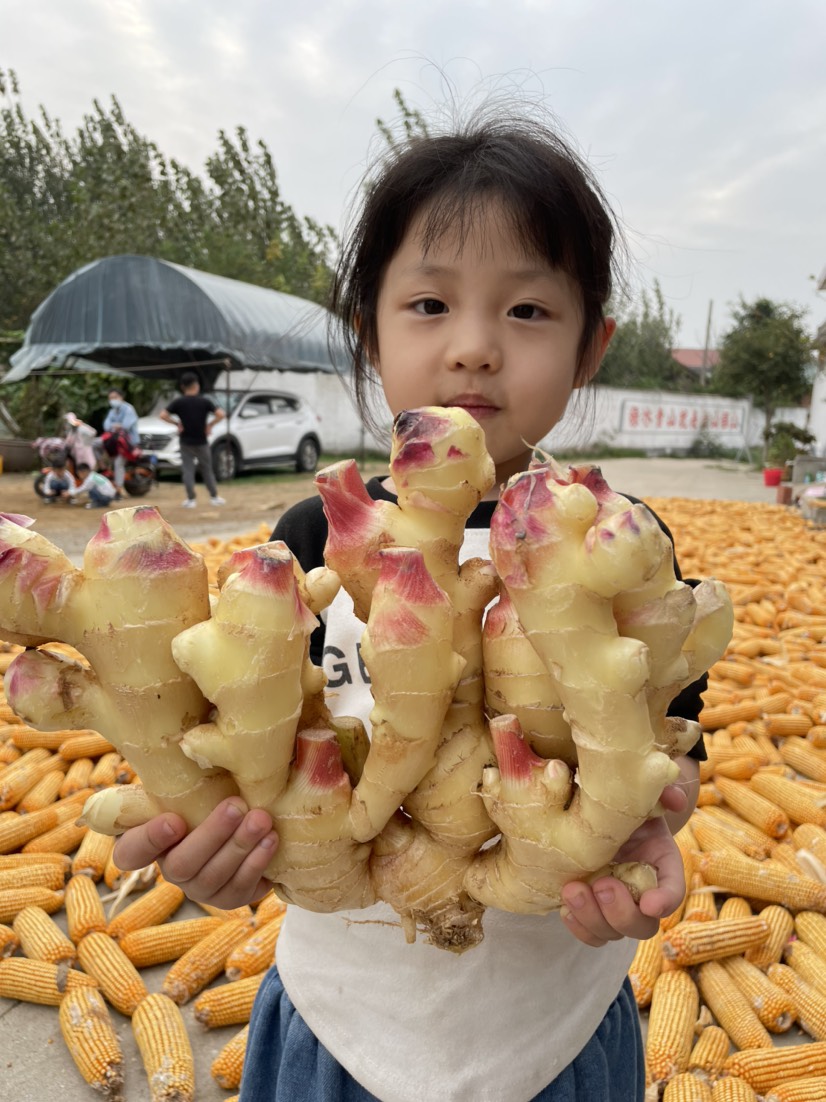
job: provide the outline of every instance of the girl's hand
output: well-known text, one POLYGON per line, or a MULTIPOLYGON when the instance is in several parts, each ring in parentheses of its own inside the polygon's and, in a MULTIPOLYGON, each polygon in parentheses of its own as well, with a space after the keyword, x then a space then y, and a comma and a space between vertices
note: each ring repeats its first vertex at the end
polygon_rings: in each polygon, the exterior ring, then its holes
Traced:
POLYGON ((580 882, 568 883, 562 890, 564 905, 561 914, 566 926, 573 935, 586 944, 597 947, 626 936, 644 940, 656 933, 660 919, 669 915, 679 906, 686 889, 682 859, 678 848, 663 818, 659 817, 646 822, 634 833, 617 854, 616 861, 643 861, 656 869, 658 886, 644 893, 636 904, 626 886, 611 876, 602 877, 590 885, 580 882))
POLYGON ((184 820, 174 813, 164 813, 139 826, 128 830, 115 842, 114 861, 123 870, 137 869, 158 861, 165 879, 180 886, 190 900, 226 909, 230 909, 254 902, 263 897, 273 886, 261 876, 276 850, 278 841, 269 815, 261 809, 247 810, 246 805, 236 796, 220 803, 202 823, 188 834, 184 820))

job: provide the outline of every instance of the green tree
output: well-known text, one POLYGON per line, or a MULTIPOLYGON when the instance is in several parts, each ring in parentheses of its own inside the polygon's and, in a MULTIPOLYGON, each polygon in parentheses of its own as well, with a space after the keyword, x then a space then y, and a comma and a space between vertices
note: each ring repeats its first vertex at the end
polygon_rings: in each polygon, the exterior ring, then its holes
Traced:
MULTIPOLYGON (((131 253, 148 255, 321 302, 326 300, 337 242, 333 229, 307 217, 300 217, 281 196, 273 157, 263 142, 252 143, 242 126, 231 135, 219 131, 218 144, 200 176, 168 156, 129 123, 115 97, 107 108, 96 102, 74 134, 68 136, 42 106, 34 119, 23 111, 16 74, 0 70, 0 337, 0 369, 16 349, 16 339, 37 307, 59 283, 79 267, 105 256, 131 253)), ((6 388, 2 397, 29 436, 55 431, 54 416, 65 408, 89 409, 90 392, 104 395, 112 379, 78 375, 41 384, 6 388)), ((128 384, 137 407, 152 399, 141 380, 128 384)))
POLYGON ((755 407, 765 414, 764 452, 771 435, 773 419, 778 408, 799 403, 810 391, 815 370, 812 342, 803 324, 804 311, 790 305, 760 298, 749 304, 741 298, 733 313, 734 324, 722 339, 720 358, 712 379, 712 386, 716 392, 732 396, 750 396, 755 407))
POLYGON ((597 381, 604 385, 623 388, 660 389, 683 391, 694 389, 695 385, 673 358, 672 351, 680 319, 667 307, 659 284, 655 280, 652 292, 643 291, 637 303, 614 311, 617 321, 617 328, 604 358, 597 381))
POLYGON ((393 149, 399 142, 399 131, 403 132, 406 140, 421 137, 428 137, 430 132, 425 118, 418 110, 408 105, 401 90, 397 87, 392 94, 399 111, 399 116, 396 122, 390 125, 380 118, 376 118, 376 126, 389 146, 393 149))

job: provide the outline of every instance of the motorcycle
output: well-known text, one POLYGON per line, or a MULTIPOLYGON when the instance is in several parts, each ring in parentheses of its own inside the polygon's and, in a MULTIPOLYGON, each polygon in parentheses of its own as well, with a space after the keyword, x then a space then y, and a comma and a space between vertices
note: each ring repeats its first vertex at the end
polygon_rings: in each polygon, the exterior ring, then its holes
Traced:
MULTIPOLYGON (((157 469, 154 456, 143 452, 139 447, 133 447, 122 433, 105 433, 93 442, 97 470, 112 481, 114 480, 114 465, 112 461, 117 454, 121 454, 125 460, 124 489, 129 496, 145 496, 157 479, 157 469)), ((44 498, 43 487, 46 476, 54 465, 64 466, 76 477, 76 461, 66 437, 45 437, 36 439, 33 444, 40 456, 42 467, 35 477, 34 490, 39 497, 44 498)))

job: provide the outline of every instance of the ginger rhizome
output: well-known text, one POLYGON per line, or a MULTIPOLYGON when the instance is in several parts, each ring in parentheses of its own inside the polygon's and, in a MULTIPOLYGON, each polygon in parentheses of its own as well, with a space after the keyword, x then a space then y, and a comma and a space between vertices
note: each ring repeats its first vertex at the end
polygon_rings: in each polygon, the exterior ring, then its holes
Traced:
POLYGON ((134 767, 143 786, 117 786, 92 796, 83 814, 94 829, 116 833, 163 808, 179 811, 192 826, 229 793, 271 813, 280 842, 265 873, 283 901, 316 911, 355 910, 383 899, 396 911, 408 942, 421 932, 435 945, 461 953, 480 941, 485 907, 542 915, 559 907, 564 883, 614 873, 637 894, 655 883, 653 869, 613 862, 622 845, 644 820, 660 813, 659 795, 678 770, 673 759, 697 741, 698 725, 665 715, 676 694, 722 656, 732 629, 732 608, 722 585, 706 580, 693 589, 675 578, 671 544, 647 509, 611 491, 595 467, 561 468, 549 458, 508 482, 491 523, 490 558, 462 559, 467 518, 494 483, 482 428, 463 410, 430 407, 396 418, 390 466, 398 502, 371 499, 353 462, 333 465, 316 476, 329 527, 324 566, 305 574, 285 545, 275 542, 237 552, 219 569, 219 593, 211 599, 202 562, 150 507, 107 512, 80 569, 17 518, 0 518, 0 636, 33 648, 62 640, 83 655, 81 663, 34 648, 15 659, 6 676, 7 694, 16 711, 34 726, 93 728, 107 735, 134 767), (371 684, 370 739, 360 719, 336 715, 323 673, 309 658, 309 634, 341 585, 364 626, 360 652, 371 684))
MULTIPOLYGON (((501 839, 474 863, 465 882, 470 893, 485 904, 542 914, 561 904, 561 886, 573 879, 590 880, 611 870, 610 862, 624 841, 649 817, 660 812, 659 794, 679 773, 673 757, 687 751, 700 737, 698 724, 665 717, 670 700, 704 671, 697 659, 720 658, 731 635, 733 615, 729 598, 720 583, 702 582, 698 594, 675 577, 671 544, 648 509, 611 491, 596 467, 572 468, 565 472, 550 460, 512 478, 502 493, 491 525, 491 557, 525 635, 553 680, 576 751, 576 772, 563 757, 544 759, 531 750, 515 715, 504 714, 491 721, 498 766, 485 771, 481 789, 488 812, 501 830, 501 839)), ((653 870, 625 866, 613 872, 636 893, 657 883, 653 870)))
POLYGON ((0 636, 33 648, 58 641, 68 644, 83 656, 87 664, 45 650, 29 649, 12 662, 4 678, 7 697, 18 715, 39 729, 90 728, 105 734, 141 777, 148 799, 138 798, 136 812, 119 800, 113 810, 120 830, 161 810, 175 810, 193 827, 222 799, 238 792, 236 783, 225 769, 203 770, 183 753, 180 744, 184 732, 207 718, 211 704, 173 659, 172 641, 176 634, 209 616, 208 589, 204 562, 178 537, 153 506, 105 513, 98 531, 87 546, 80 571, 46 538, 8 518, 0 518, 0 636))

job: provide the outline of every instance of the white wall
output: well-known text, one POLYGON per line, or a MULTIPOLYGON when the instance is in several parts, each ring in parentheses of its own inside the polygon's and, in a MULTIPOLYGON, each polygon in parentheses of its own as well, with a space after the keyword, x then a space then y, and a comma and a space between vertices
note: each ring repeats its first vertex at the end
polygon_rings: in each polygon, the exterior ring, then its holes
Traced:
MULTIPOLYGON (((565 417, 539 445, 547 451, 581 449, 600 442, 620 448, 641 448, 652 454, 681 454, 690 448, 703 422, 719 442, 730 449, 751 449, 752 460, 759 459, 765 417, 745 399, 732 399, 708 395, 681 395, 658 391, 630 390, 596 386, 574 398, 565 417)), ((325 452, 358 455, 362 449, 385 451, 387 446, 362 429, 348 383, 342 377, 317 373, 279 372, 233 372, 231 386, 257 386, 288 390, 305 398, 321 417, 320 431, 325 452)), ((813 395, 811 420, 807 409, 799 407, 778 410, 777 419, 789 420, 814 432, 818 439, 817 453, 826 455, 826 377, 813 395)), ((378 423, 390 425, 390 414, 381 395, 375 401, 378 423)))

